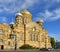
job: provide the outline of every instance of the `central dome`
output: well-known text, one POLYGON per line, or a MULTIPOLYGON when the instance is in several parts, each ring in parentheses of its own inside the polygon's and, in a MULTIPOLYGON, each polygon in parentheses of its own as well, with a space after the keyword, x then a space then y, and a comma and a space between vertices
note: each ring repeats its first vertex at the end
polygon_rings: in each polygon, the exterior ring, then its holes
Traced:
POLYGON ((22 12, 22 14, 26 14, 31 15, 31 14, 28 10, 24 9, 22 12))

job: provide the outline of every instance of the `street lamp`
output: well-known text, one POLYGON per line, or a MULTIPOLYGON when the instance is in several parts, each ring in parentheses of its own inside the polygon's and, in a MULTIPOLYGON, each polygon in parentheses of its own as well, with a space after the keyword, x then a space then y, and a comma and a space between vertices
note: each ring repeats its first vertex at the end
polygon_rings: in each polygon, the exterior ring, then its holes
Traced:
POLYGON ((14 32, 14 36, 15 48, 14 48, 16 51, 17 47, 17 38, 15 30, 14 32))
POLYGON ((12 34, 10 34, 11 40, 13 36, 14 39, 15 47, 14 49, 16 50, 17 48, 17 40, 16 31, 14 31, 13 23, 11 23, 10 26, 12 31, 11 32, 12 34), (14 33, 12 33, 12 32, 13 32, 14 33))

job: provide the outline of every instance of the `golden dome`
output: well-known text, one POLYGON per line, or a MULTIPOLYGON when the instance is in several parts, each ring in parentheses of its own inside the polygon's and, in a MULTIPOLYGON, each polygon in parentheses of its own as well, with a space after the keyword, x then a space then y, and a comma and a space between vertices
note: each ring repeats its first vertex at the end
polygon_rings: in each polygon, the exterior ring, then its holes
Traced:
POLYGON ((32 14, 28 11, 25 11, 26 14, 32 14))
POLYGON ((31 13, 26 9, 25 8, 22 12, 22 14, 26 14, 31 15, 31 13))

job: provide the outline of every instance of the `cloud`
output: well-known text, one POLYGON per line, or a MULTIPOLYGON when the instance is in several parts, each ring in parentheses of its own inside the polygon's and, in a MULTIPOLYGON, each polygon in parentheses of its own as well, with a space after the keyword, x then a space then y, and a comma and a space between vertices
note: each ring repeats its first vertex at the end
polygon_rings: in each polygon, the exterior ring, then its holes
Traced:
MULTIPOLYGON (((44 5, 44 7, 43 7, 44 9, 47 9, 52 6, 55 2, 60 2, 60 0, 52 0, 50 1, 50 0, 0 0, 0 13, 6 12, 5 13, 14 13, 18 11, 19 7, 20 9, 23 9, 24 7, 26 5, 29 10, 31 8, 32 9, 35 9, 31 7, 34 7, 36 4, 40 4, 41 2, 42 4, 46 4, 46 5, 44 5), (44 7, 45 7, 45 8, 44 7)), ((54 19, 57 19, 60 18, 58 13, 58 9, 55 10, 55 11, 51 12, 49 10, 45 10, 45 13, 38 13, 41 14, 44 17, 44 20, 50 20, 51 21, 52 20, 53 21, 54 19), (52 17, 50 18, 50 17, 52 17), (56 17, 58 17, 56 18, 56 17)), ((42 9, 42 6, 40 5, 42 9)), ((59 9, 60 10, 60 9, 59 9)))
POLYGON ((60 3, 60 0, 41 0, 44 1, 40 3, 44 4, 44 8, 45 7, 44 9, 50 9, 48 8, 54 7, 58 5, 59 6, 58 4, 60 3))
POLYGON ((7 23, 7 18, 5 17, 0 17, 0 23, 7 23))
POLYGON ((32 7, 37 3, 38 4, 37 2, 40 0, 0 0, 0 12, 6 12, 13 13, 17 11, 19 7, 20 8, 23 9, 26 4, 27 8, 32 7))
POLYGON ((28 9, 34 6, 35 4, 38 4, 38 2, 39 0, 0 0, 0 16, 2 16, 2 17, 0 17, 0 19, 2 19, 0 20, 1 23, 5 21, 7 22, 6 20, 7 20, 6 17, 3 17, 3 16, 5 16, 5 14, 11 15, 7 13, 13 13, 13 14, 16 13, 18 10, 20 8, 22 10, 24 7, 26 5, 28 9), (1 20, 2 20, 2 21, 1 20))
MULTIPOLYGON (((60 2, 60 0, 51 0, 53 2, 60 2)), ((44 0, 45 2, 49 2, 50 0, 44 0)))
POLYGON ((55 0, 56 2, 60 2, 60 0, 55 0))
POLYGON ((51 33, 50 32, 49 36, 56 38, 54 39, 60 41, 60 34, 52 33, 51 33))
POLYGON ((53 11, 45 10, 45 12, 38 13, 38 15, 40 15, 43 19, 45 21, 54 21, 60 19, 60 8, 54 10, 53 11))
POLYGON ((9 13, 16 12, 18 8, 17 0, 0 0, 0 12, 8 12, 9 13))
POLYGON ((31 8, 37 4, 42 3, 46 2, 44 3, 47 4, 45 7, 45 8, 49 8, 52 4, 56 2, 60 2, 60 0, 50 0, 52 1, 48 0, 41 0, 43 1, 39 0, 0 0, 0 13, 3 12, 13 13, 17 11, 19 9, 17 8, 23 9, 25 5, 26 5, 28 9, 31 8), (48 5, 48 4, 49 4, 50 5, 48 5))
POLYGON ((22 6, 23 8, 26 4, 27 6, 27 8, 34 6, 37 2, 38 5, 39 0, 25 0, 25 1, 22 6))

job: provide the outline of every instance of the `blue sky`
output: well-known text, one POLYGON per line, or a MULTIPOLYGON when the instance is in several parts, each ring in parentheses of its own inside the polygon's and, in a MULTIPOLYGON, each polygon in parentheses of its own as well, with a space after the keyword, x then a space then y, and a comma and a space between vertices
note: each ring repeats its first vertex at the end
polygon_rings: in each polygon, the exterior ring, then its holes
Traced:
POLYGON ((7 23, 11 23, 12 18, 13 18, 15 22, 15 15, 18 11, 19 7, 21 11, 22 9, 23 11, 23 9, 26 4, 27 10, 28 10, 32 13, 33 21, 37 21, 39 19, 37 18, 42 18, 44 22, 44 27, 48 32, 49 35, 55 38, 55 39, 60 41, 60 0, 0 0, 0 23, 2 23, 6 22, 7 23))

